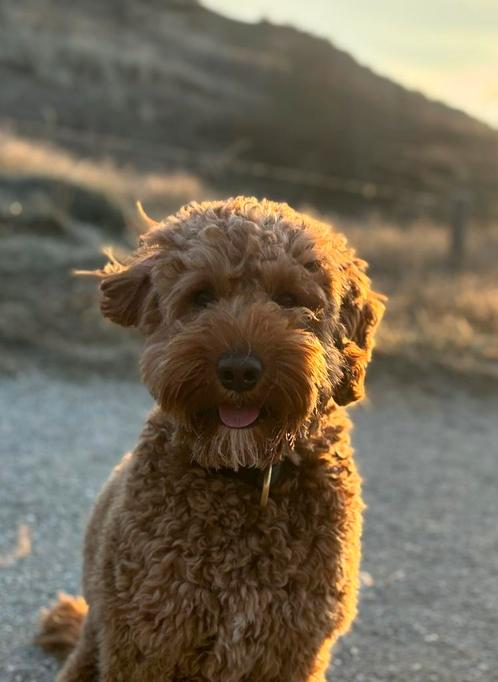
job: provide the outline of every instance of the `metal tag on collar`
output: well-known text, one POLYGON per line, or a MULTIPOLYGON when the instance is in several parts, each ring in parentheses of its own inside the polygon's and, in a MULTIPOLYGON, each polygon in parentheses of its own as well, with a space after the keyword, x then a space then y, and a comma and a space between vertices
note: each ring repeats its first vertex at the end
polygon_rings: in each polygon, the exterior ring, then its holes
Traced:
POLYGON ((267 505, 270 488, 272 473, 272 465, 270 464, 265 472, 264 476, 263 483, 260 500, 260 507, 265 508, 267 505))

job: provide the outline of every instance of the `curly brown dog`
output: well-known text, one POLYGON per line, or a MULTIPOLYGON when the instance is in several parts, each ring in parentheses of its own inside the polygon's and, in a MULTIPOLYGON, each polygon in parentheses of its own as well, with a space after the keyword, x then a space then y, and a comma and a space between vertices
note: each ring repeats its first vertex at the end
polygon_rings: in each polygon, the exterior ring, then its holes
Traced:
POLYGON ((48 648, 72 651, 57 679, 61 682, 170 682, 190 681, 247 682, 324 680, 332 645, 349 627, 356 613, 363 503, 350 443, 350 422, 343 407, 363 397, 365 370, 372 352, 374 331, 384 311, 383 297, 371 291, 365 261, 359 260, 342 235, 283 204, 242 197, 222 201, 190 204, 162 222, 152 225, 127 263, 112 259, 101 272, 101 312, 115 323, 139 328, 145 339, 141 363, 142 378, 157 402, 134 451, 116 468, 97 501, 86 534, 84 553, 84 600, 65 596, 45 615, 39 641, 48 648))

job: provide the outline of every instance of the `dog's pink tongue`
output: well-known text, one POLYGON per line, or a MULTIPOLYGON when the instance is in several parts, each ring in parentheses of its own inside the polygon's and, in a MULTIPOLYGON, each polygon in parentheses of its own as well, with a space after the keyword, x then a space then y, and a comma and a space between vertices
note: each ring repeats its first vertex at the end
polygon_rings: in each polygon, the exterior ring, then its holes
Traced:
POLYGON ((238 408, 233 406, 225 405, 219 407, 219 416, 224 425, 233 428, 241 428, 246 427, 255 422, 259 415, 260 411, 257 407, 252 407, 238 408))

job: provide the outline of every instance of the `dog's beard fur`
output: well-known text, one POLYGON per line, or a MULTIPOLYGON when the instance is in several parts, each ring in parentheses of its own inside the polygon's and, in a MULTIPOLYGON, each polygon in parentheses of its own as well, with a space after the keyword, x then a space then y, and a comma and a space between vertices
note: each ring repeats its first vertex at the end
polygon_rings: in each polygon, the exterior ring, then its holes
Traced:
POLYGON ((293 328, 285 316, 275 314, 275 307, 253 306, 248 313, 237 320, 225 311, 204 313, 166 338, 163 328, 150 337, 143 354, 141 364, 144 381, 163 410, 174 421, 174 441, 189 452, 191 458, 204 467, 215 468, 227 467, 235 470, 243 466, 262 468, 280 460, 288 445, 305 432, 323 401, 329 397, 339 371, 339 358, 336 349, 326 349, 315 335, 303 329, 293 328), (217 380, 215 363, 223 353, 234 350, 257 353, 265 369, 262 379, 254 390, 239 394, 225 390, 217 380), (254 424, 245 428, 229 428, 222 423, 218 414, 219 405, 227 403, 238 407, 261 406, 260 416, 254 424))
POLYGON ((178 431, 178 440, 185 442, 190 446, 193 459, 202 466, 215 468, 226 467, 236 470, 240 467, 248 466, 265 467, 273 461, 278 451, 279 443, 278 438, 273 441, 257 435, 258 427, 239 429, 230 428, 220 424, 215 427, 214 432, 211 438, 204 434, 200 434, 192 439, 192 432, 178 431))

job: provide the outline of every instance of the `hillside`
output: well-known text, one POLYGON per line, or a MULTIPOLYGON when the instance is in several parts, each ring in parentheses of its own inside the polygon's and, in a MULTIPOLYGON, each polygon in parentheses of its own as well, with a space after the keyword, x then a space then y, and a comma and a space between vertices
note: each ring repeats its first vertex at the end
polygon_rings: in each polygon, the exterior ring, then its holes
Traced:
POLYGON ((83 0, 74 4, 61 0, 4 0, 0 6, 0 123, 15 121, 14 128, 35 138, 52 138, 76 152, 95 157, 110 156, 145 170, 188 168, 231 193, 238 191, 264 193, 298 202, 308 201, 347 210, 367 200, 408 215, 424 207, 442 218, 448 192, 463 181, 470 185, 480 217, 495 209, 498 186, 498 132, 460 112, 430 100, 377 75, 328 42, 289 28, 264 22, 254 25, 229 20, 189 0, 83 0), (262 164, 300 169, 305 175, 270 169, 262 164), (436 200, 422 195, 435 192, 436 200))

